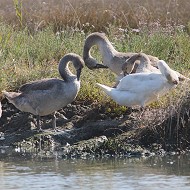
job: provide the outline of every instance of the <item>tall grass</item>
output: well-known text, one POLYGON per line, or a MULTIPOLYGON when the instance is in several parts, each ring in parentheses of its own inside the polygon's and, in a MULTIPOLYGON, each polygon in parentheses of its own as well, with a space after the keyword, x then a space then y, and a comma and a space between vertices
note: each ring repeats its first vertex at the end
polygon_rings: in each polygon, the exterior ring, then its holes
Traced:
POLYGON ((175 25, 182 25, 187 26, 189 22, 190 14, 189 10, 190 2, 186 0, 120 0, 116 1, 112 0, 87 0, 89 1, 81 0, 40 0, 36 1, 30 0, 0 0, 0 9, 1 21, 5 21, 6 23, 11 24, 15 27, 27 27, 31 33, 42 29, 50 24, 52 25, 55 31, 59 31, 68 26, 76 27, 86 32, 93 31, 101 31, 108 32, 111 23, 118 27, 127 28, 140 28, 145 25, 151 27, 152 23, 159 22, 162 26, 175 25))

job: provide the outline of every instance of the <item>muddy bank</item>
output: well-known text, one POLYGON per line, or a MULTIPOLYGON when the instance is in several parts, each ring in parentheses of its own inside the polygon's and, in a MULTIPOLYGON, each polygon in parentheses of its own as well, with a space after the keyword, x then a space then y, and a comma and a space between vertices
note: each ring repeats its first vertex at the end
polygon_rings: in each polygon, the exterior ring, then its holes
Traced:
POLYGON ((76 157, 109 155, 110 156, 134 156, 149 155, 153 152, 157 154, 161 154, 172 151, 181 152, 189 148, 190 122, 189 95, 187 95, 185 99, 177 106, 171 106, 161 109, 155 109, 147 107, 143 113, 138 109, 128 110, 122 113, 118 114, 111 111, 109 113, 105 111, 107 105, 85 104, 77 101, 56 113, 57 121, 57 130, 53 131, 51 124, 52 119, 51 116, 43 117, 42 120, 42 127, 43 131, 39 133, 36 129, 36 117, 30 114, 18 111, 15 107, 4 100, 2 103, 3 109, 3 114, 0 120, 0 130, 1 134, 0 146, 26 147, 26 149, 37 148, 45 149, 50 148, 53 150, 60 151, 63 157, 76 157))

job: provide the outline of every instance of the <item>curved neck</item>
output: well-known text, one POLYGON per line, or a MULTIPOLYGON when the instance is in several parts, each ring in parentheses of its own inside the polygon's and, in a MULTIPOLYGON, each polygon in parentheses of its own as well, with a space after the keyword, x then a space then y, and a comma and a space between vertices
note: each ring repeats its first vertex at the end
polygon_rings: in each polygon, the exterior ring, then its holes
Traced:
POLYGON ((146 69, 150 69, 151 65, 151 63, 149 57, 144 53, 139 53, 135 55, 130 58, 134 57, 133 61, 139 60, 138 66, 136 67, 137 70, 137 67, 140 69, 144 69, 142 70, 146 69))
POLYGON ((124 75, 126 72, 127 74, 134 73, 136 72, 137 68, 142 69, 147 69, 151 67, 151 63, 149 58, 146 54, 142 53, 138 53, 133 55, 128 59, 127 60, 124 64, 123 63, 122 70, 124 71, 124 75), (138 60, 139 60, 139 62, 135 62, 138 60))
POLYGON ((168 63, 166 63, 162 60, 161 59, 158 63, 158 68, 159 66, 160 71, 164 77, 169 81, 167 82, 174 84, 178 84, 179 82, 179 78, 176 72, 171 69, 167 64, 168 63))
POLYGON ((89 58, 93 58, 92 57, 90 53, 90 50, 92 46, 97 45, 99 49, 101 55, 103 59, 104 60, 111 59, 117 52, 105 35, 100 33, 93 33, 92 35, 88 36, 85 42, 83 54, 84 61, 85 60, 89 58))
POLYGON ((61 77, 66 81, 71 81, 75 79, 76 79, 76 75, 75 75, 69 70, 68 66, 70 61, 73 62, 75 61, 73 56, 69 55, 64 56, 61 60, 60 60, 58 69, 61 77))
POLYGON ((141 67, 147 67, 151 65, 150 60, 145 57, 140 57, 139 61, 140 59, 140 63, 141 67))

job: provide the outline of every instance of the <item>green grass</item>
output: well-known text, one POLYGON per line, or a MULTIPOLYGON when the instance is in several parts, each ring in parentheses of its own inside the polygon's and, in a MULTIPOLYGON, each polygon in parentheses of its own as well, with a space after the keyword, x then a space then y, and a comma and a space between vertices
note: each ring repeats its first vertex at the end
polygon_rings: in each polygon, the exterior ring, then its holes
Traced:
MULTIPOLYGON (((190 63, 190 39, 189 4, 186 0, 173 1, 167 0, 154 1, 150 0, 144 0, 140 1, 132 0, 119 0, 118 2, 107 0, 88 1, 78 0, 80 1, 71 0, 62 2, 57 0, 53 1, 40 0, 36 1, 28 0, 27 2, 18 0, 2 0, 0 3, 0 66, 0 91, 5 89, 9 91, 17 90, 19 86, 27 82, 43 78, 52 77, 59 77, 57 68, 60 58, 71 51, 82 56, 84 41, 87 35, 94 31, 104 31, 117 50, 123 52, 142 52, 156 56, 161 59, 165 60, 170 66, 183 74, 189 77, 190 63), (131 28, 139 28, 139 33, 134 32, 131 28)), ((112 86, 115 81, 115 75, 109 70, 100 69, 91 71, 86 66, 83 70, 81 78, 81 89, 77 98, 82 101, 99 102, 110 105, 111 109, 107 109, 108 113, 115 109, 118 113, 125 108, 118 106, 106 96, 103 93, 96 85, 97 82, 112 86)), ((92 54, 101 62, 101 57, 96 48, 93 48, 92 54)), ((179 88, 172 93, 172 96, 179 96, 180 92, 179 88)), ((166 103, 168 99, 167 96, 161 100, 166 103)), ((189 89, 188 84, 184 89, 189 89)), ((157 106, 158 102, 151 106, 157 106)))
MULTIPOLYGON (((16 90, 24 83, 42 78, 53 77, 59 77, 57 68, 60 58, 67 53, 72 52, 76 53, 82 56, 83 47, 86 36, 83 31, 68 28, 68 29, 58 33, 55 33, 53 27, 50 26, 41 31, 36 32, 34 35, 30 35, 27 28, 17 31, 12 26, 4 23, 0 23, 0 42, 1 50, 0 54, 1 58, 0 69, 0 91, 6 89, 7 91, 16 90)), ((125 52, 129 51, 136 52, 140 52, 140 51, 159 57, 159 58, 167 61, 172 68, 177 70, 187 76, 189 76, 190 62, 190 44, 189 42, 190 38, 187 32, 175 29, 175 33, 162 31, 162 28, 159 30, 147 32, 146 30, 140 32, 138 35, 132 32, 125 33, 115 27, 110 27, 110 33, 107 35, 109 39, 114 45, 117 50, 125 52)), ((89 70, 86 66, 83 70, 81 77, 81 89, 78 98, 83 101, 100 102, 106 104, 106 102, 110 102, 110 104, 118 109, 117 105, 110 101, 96 85, 96 82, 112 86, 115 81, 115 75, 109 70, 89 70)), ((101 61, 100 55, 96 48, 93 48, 92 55, 101 61)), ((179 90, 174 90, 173 96, 177 95, 179 90)))

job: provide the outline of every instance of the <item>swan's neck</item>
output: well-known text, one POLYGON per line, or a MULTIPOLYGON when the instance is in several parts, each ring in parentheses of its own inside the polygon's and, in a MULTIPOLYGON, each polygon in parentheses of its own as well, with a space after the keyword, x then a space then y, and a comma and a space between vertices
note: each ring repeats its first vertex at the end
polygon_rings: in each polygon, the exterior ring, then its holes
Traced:
POLYGON ((150 60, 146 54, 143 54, 143 56, 140 56, 139 61, 140 59, 140 65, 143 67, 147 67, 151 65, 151 64, 150 60))
POLYGON ((74 81, 72 80, 76 79, 76 77, 70 70, 68 66, 69 66, 69 61, 75 61, 71 59, 73 58, 69 56, 66 56, 62 58, 59 63, 59 67, 58 69, 61 76, 64 80, 65 81, 69 82, 70 81, 74 81))
POLYGON ((158 66, 160 70, 160 71, 164 77, 168 80, 169 83, 174 84, 178 84, 179 80, 179 78, 176 72, 169 67, 163 60, 161 60, 158 62, 158 66))
POLYGON ((103 59, 103 62, 107 63, 106 62, 111 60, 117 52, 110 42, 109 40, 101 40, 103 41, 98 41, 97 44, 98 47, 103 59))
POLYGON ((104 63, 109 62, 114 56, 114 55, 118 53, 110 42, 107 38, 103 38, 98 36, 94 36, 94 38, 90 38, 86 40, 84 48, 84 56, 83 54, 84 59, 92 58, 91 53, 90 55, 90 50, 92 46, 97 45, 98 47, 104 63))

